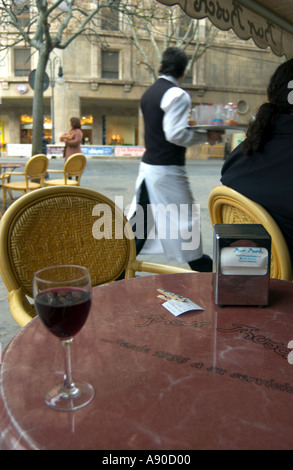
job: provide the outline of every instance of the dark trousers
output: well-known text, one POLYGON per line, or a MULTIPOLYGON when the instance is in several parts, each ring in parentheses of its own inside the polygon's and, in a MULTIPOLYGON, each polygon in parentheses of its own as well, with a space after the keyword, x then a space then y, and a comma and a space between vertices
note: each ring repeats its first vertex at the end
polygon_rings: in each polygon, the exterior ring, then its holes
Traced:
MULTIPOLYGON (((143 210, 143 238, 139 238, 135 237, 136 251, 137 256, 142 249, 144 245, 150 230, 153 226, 153 222, 148 215, 147 207, 150 203, 150 202, 146 186, 145 181, 143 181, 140 190, 140 194, 136 204, 141 206, 143 210)), ((135 218, 138 214, 135 212, 129 221, 131 226, 135 234, 137 228, 136 225, 135 218)))

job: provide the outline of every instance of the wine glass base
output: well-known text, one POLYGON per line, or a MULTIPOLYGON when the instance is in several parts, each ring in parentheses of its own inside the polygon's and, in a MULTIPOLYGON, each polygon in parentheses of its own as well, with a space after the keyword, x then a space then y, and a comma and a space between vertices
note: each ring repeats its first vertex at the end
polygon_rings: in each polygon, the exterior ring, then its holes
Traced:
POLYGON ((94 396, 94 388, 89 384, 85 382, 75 382, 75 388, 68 393, 64 387, 64 383, 55 384, 52 388, 48 390, 45 396, 45 403, 51 408, 62 411, 73 411, 81 408, 85 406, 91 402, 94 396))

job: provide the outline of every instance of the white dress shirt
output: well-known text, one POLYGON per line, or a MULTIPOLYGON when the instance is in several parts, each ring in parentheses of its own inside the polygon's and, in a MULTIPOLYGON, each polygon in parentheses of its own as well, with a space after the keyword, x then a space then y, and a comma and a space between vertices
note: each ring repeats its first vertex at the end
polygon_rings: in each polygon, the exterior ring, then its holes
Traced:
POLYGON ((202 143, 206 141, 206 135, 199 134, 193 130, 187 128, 189 111, 191 106, 191 99, 187 92, 178 86, 178 82, 174 77, 166 75, 162 75, 158 78, 163 78, 174 83, 174 87, 171 88, 163 95, 160 106, 164 113, 163 124, 163 128, 166 140, 174 144, 184 147, 190 147, 198 143, 202 143))

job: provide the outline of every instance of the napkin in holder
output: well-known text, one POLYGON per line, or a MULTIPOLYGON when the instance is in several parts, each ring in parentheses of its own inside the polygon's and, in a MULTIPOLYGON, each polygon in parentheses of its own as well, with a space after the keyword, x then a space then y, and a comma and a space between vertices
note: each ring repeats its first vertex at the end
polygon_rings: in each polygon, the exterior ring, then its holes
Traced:
POLYGON ((214 229, 213 250, 214 248, 213 265, 213 291, 216 304, 220 306, 231 305, 255 305, 264 306, 268 305, 269 291, 271 248, 271 237, 261 224, 215 224, 214 229))

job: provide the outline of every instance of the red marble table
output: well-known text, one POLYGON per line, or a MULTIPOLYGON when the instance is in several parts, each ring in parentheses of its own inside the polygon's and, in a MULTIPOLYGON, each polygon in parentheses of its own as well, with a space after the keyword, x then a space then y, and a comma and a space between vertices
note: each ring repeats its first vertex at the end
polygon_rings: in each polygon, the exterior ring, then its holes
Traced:
MULTIPOLYGON (((11 163, 8 162, 4 163, 0 163, 0 186, 2 186, 2 169, 5 170, 10 170, 14 171, 15 169, 19 169, 25 167, 25 164, 21 163, 11 163)), ((12 196, 10 192, 11 197, 12 199, 12 196)))
POLYGON ((293 366, 288 363, 288 343, 293 337, 293 283, 270 280, 270 304, 267 308, 249 307, 217 307, 214 303, 211 287, 212 274, 193 273, 151 276, 116 282, 94 289, 92 311, 85 326, 75 338, 72 347, 73 378, 90 381, 95 389, 95 398, 87 407, 74 412, 53 411, 44 404, 43 397, 47 387, 62 378, 64 372, 62 349, 58 339, 46 331, 37 317, 19 332, 4 352, 1 374, 0 407, 0 440, 2 449, 50 449, 161 450, 222 449, 293 449, 293 366), (204 311, 194 311, 175 317, 162 306, 163 300, 157 297, 159 287, 186 297, 203 307, 204 311))
POLYGON ((2 173, 2 169, 11 169, 12 171, 17 168, 21 168, 25 166, 25 164, 19 163, 13 163, 7 162, 5 163, 0 163, 0 174, 2 173))

